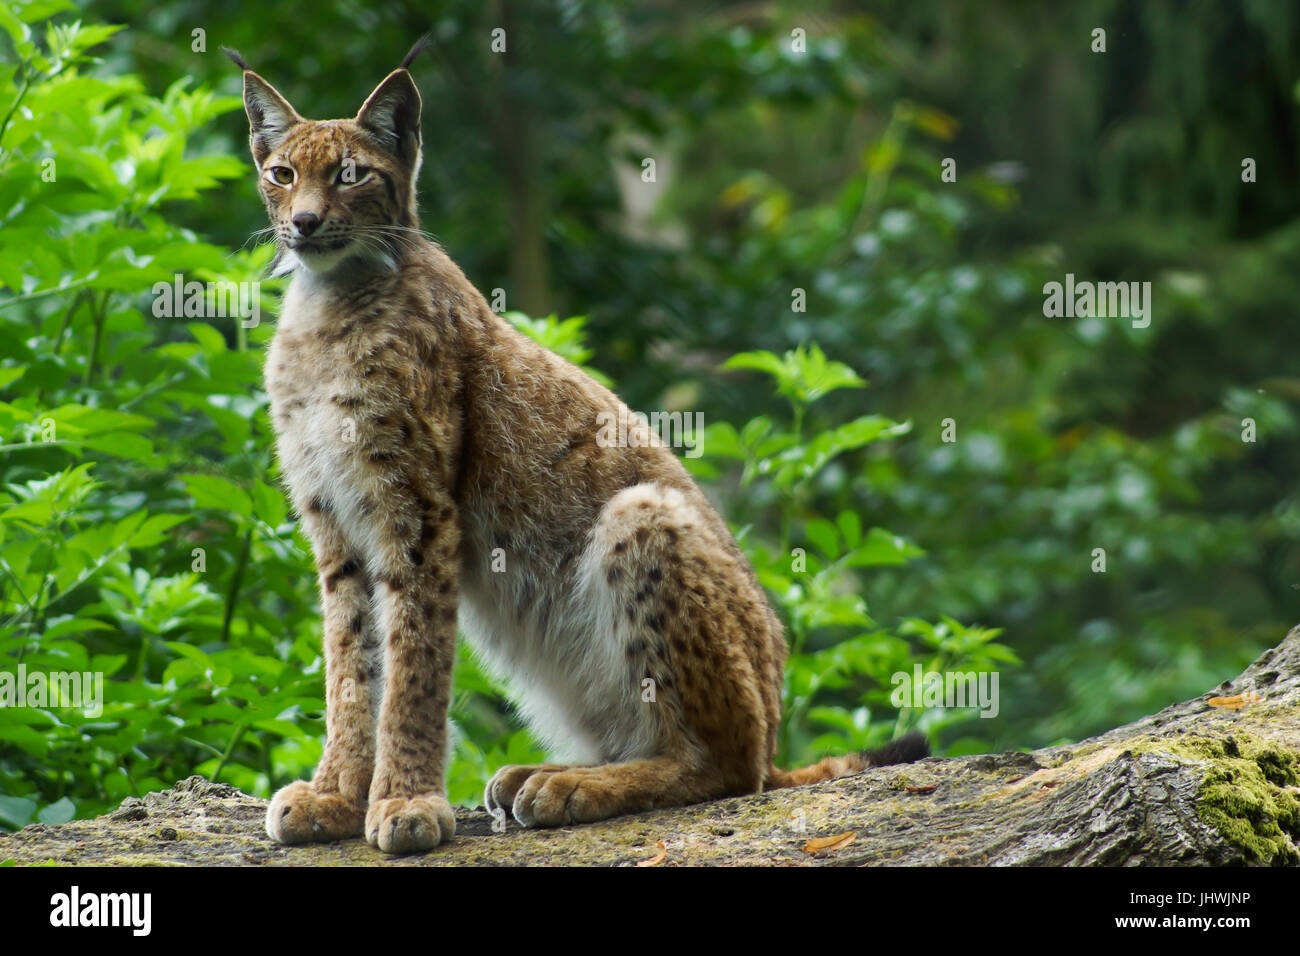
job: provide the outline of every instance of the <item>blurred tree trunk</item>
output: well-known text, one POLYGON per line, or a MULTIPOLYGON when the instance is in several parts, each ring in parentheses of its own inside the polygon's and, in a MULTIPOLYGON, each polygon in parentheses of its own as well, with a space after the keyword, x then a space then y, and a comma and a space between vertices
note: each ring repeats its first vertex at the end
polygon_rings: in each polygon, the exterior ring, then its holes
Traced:
POLYGON ((545 238, 545 207, 533 109, 521 85, 527 69, 519 51, 525 32, 520 28, 516 4, 510 0, 497 0, 497 20, 505 31, 506 47, 498 74, 498 110, 494 133, 497 155, 505 184, 509 223, 509 267, 513 295, 507 307, 521 310, 531 315, 545 315, 551 311, 545 238))

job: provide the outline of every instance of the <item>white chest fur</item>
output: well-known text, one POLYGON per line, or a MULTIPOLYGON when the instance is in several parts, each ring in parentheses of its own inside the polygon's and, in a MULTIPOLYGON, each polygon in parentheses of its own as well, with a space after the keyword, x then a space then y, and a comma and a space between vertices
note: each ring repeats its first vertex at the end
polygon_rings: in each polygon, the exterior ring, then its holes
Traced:
POLYGON ((296 275, 284 300, 278 330, 267 354, 266 379, 283 475, 299 514, 327 505, 348 546, 369 564, 376 551, 372 531, 374 510, 379 506, 369 486, 375 480, 364 467, 360 435, 366 424, 355 406, 340 404, 339 397, 357 393, 360 388, 354 368, 329 353, 317 331, 327 319, 327 304, 323 290, 296 275))

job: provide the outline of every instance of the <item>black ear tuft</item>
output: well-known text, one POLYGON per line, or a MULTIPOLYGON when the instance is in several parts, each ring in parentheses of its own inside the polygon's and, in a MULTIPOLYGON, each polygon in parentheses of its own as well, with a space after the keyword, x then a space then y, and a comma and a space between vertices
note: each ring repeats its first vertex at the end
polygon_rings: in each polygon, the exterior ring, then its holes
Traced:
POLYGON ((220 46, 221 51, 231 59, 233 63, 245 72, 251 69, 238 51, 225 46, 220 46))
POLYGON ((419 38, 411 48, 399 65, 398 69, 407 69, 409 66, 425 48, 431 40, 431 33, 427 32, 419 38))

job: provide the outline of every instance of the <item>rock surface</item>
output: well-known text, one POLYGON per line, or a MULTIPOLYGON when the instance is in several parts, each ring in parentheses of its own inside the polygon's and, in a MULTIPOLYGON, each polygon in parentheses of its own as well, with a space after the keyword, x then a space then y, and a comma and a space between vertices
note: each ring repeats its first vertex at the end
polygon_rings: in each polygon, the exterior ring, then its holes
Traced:
POLYGON ((165 791, 129 799, 108 816, 54 826, 36 824, 0 840, 0 861, 78 865, 763 865, 1298 865, 1300 856, 1300 626, 1236 678, 1199 697, 1077 744, 1040 750, 942 759, 876 769, 826 783, 555 830, 528 831, 511 821, 504 833, 492 832, 491 819, 483 810, 457 809, 457 838, 428 854, 389 858, 360 840, 292 847, 274 845, 262 829, 266 801, 194 776, 165 791))

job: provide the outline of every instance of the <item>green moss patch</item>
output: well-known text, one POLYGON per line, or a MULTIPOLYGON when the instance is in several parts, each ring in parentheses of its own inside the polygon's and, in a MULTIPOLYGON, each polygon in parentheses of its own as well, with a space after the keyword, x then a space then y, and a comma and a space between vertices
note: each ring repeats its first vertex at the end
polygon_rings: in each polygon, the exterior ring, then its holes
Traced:
POLYGON ((1300 791, 1297 787, 1300 755, 1274 742, 1246 733, 1240 733, 1224 738, 1190 737, 1152 742, 1145 749, 1210 763, 1197 797, 1197 813, 1202 822, 1214 828, 1250 862, 1277 865, 1300 863, 1300 791))

